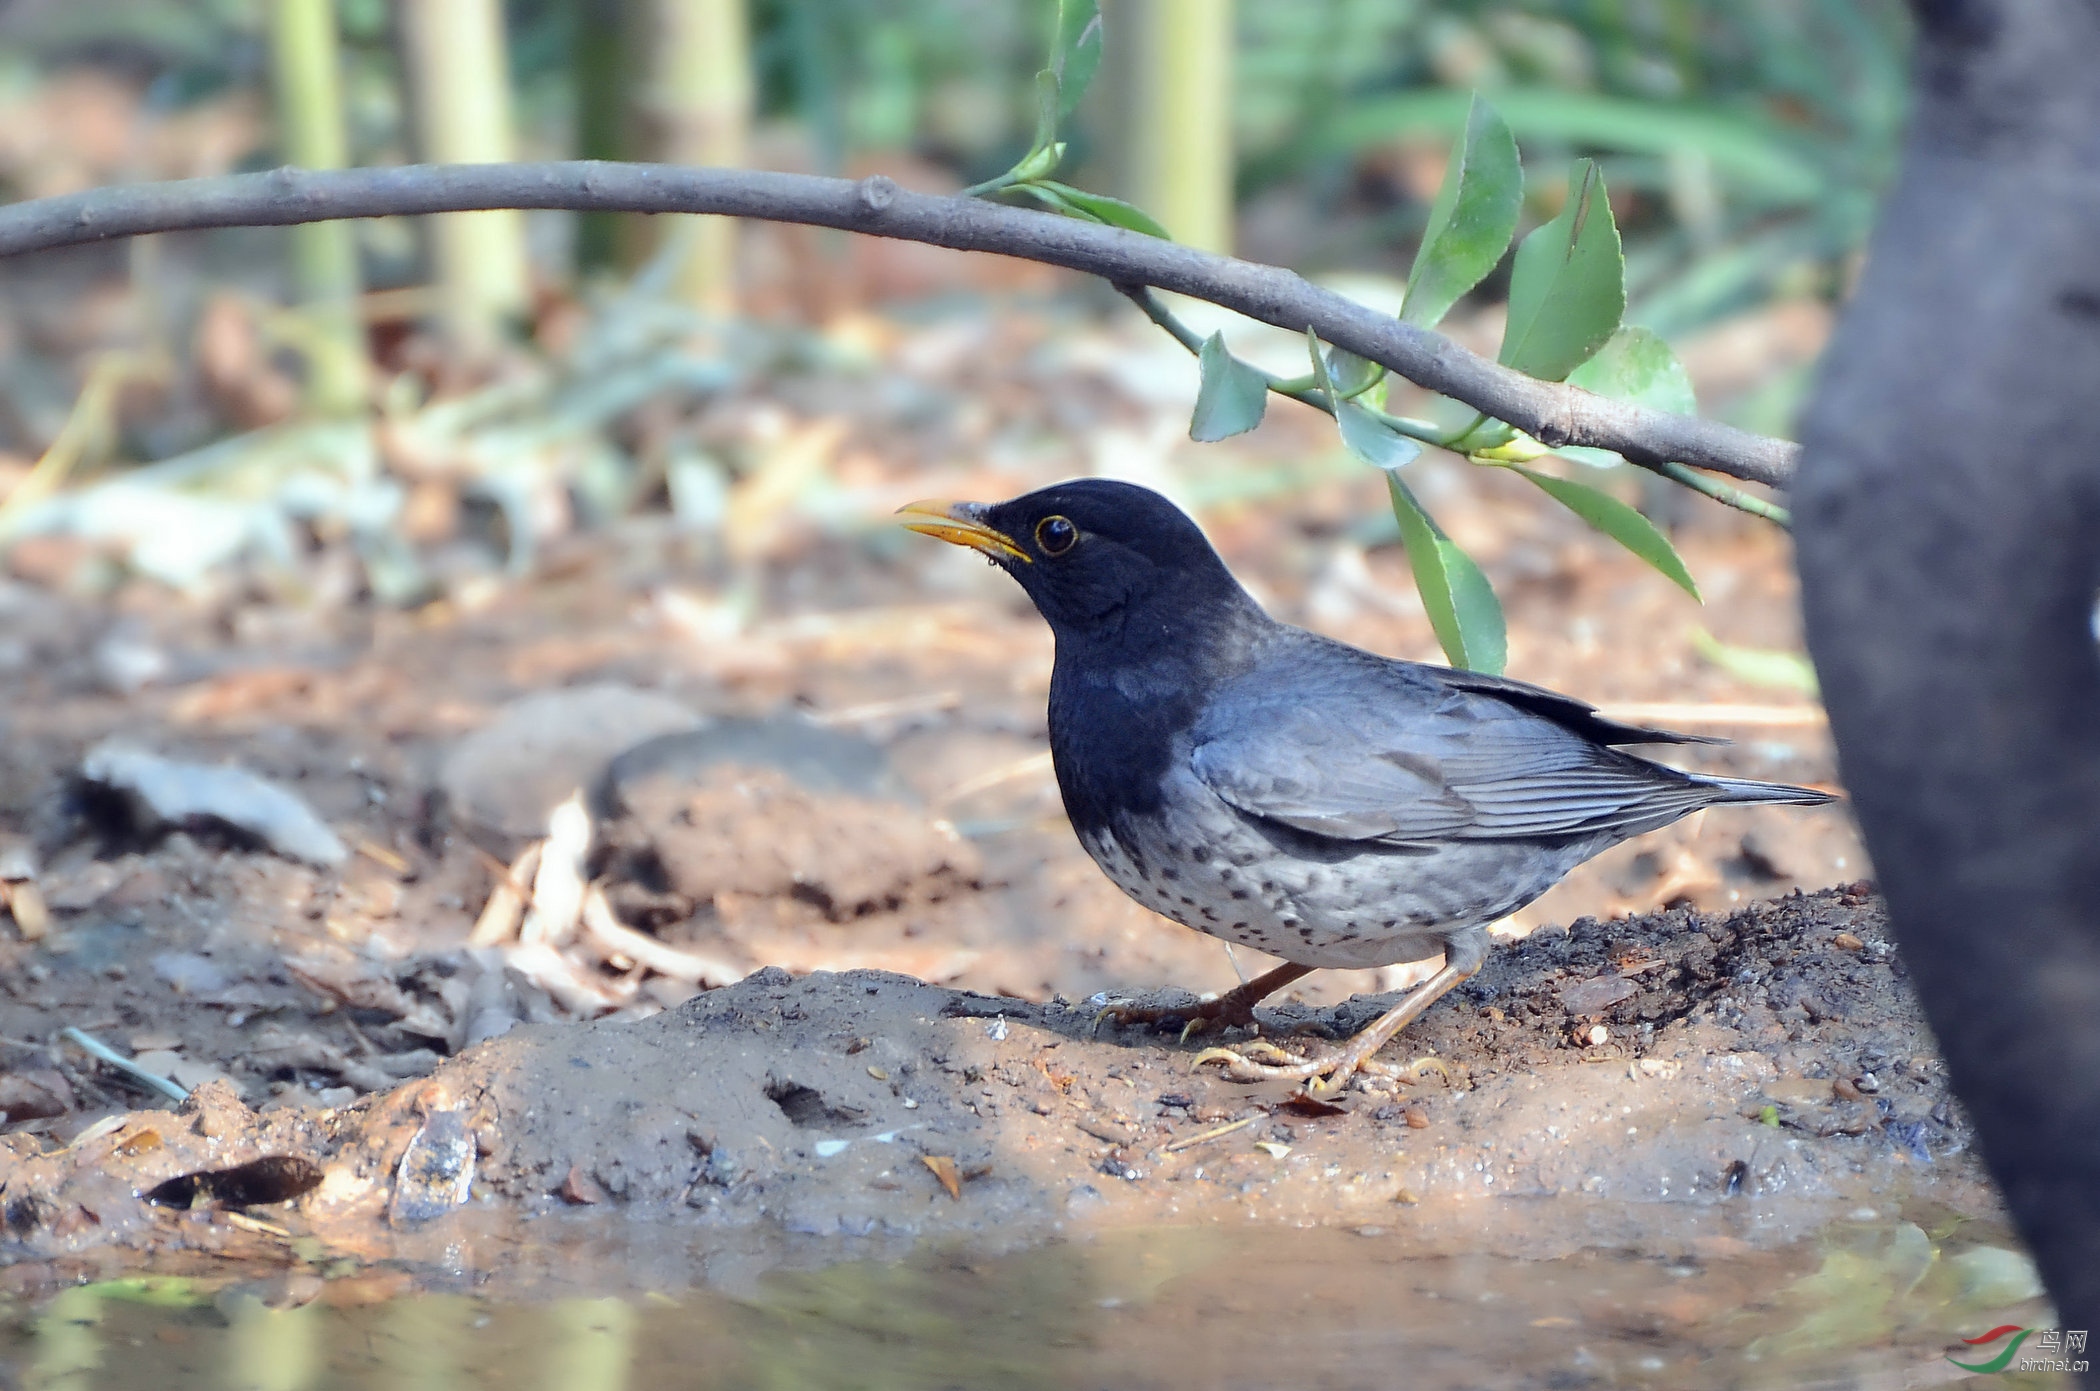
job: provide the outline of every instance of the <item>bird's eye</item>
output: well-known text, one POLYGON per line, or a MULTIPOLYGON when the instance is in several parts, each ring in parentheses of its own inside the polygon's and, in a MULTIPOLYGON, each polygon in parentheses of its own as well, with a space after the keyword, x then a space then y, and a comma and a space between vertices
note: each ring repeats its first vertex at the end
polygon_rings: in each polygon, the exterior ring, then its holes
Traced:
POLYGON ((1078 539, 1078 531, 1075 525, 1060 514, 1044 518, 1035 529, 1035 538, 1042 551, 1047 555, 1056 556, 1068 551, 1078 539))

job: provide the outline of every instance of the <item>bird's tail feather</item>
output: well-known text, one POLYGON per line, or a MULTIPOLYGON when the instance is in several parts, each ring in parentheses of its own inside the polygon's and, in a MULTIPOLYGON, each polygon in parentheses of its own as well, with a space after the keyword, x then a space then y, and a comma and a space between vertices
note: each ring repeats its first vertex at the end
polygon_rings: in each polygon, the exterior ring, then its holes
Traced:
POLYGON ((1808 787, 1698 774, 1697 781, 1721 794, 1716 800, 1718 804, 1769 804, 1822 805, 1836 800, 1836 795, 1808 787))

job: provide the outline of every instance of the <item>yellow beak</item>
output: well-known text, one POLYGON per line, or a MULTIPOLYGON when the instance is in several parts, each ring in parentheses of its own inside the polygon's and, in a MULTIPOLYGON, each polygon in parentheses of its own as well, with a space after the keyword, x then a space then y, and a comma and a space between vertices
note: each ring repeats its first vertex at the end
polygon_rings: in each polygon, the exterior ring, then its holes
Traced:
POLYGON ((985 524, 979 517, 986 504, 930 499, 908 504, 898 509, 897 515, 929 519, 905 521, 906 528, 951 543, 971 548, 994 558, 1007 557, 1031 564, 1033 559, 1011 538, 985 524))

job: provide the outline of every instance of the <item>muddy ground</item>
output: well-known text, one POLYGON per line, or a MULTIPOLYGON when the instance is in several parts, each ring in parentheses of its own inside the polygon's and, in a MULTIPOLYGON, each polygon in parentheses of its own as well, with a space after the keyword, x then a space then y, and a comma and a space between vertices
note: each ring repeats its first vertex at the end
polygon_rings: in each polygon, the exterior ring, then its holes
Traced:
MULTIPOLYGON (((1196 1047, 1134 1029, 1094 1032, 1097 1005, 985 997, 869 970, 795 978, 774 967, 642 1021, 520 1026, 443 1064, 428 1078, 334 1109, 248 1110, 225 1083, 202 1087, 175 1112, 134 1112, 57 1151, 18 1135, 1 1197, 15 1251, 71 1266, 86 1252, 191 1250, 323 1260, 428 1255, 432 1231, 455 1243, 454 1210, 683 1212, 700 1225, 802 1236, 904 1239, 961 1232, 1026 1242, 1073 1225, 1141 1226, 1220 1217, 1353 1226, 1406 1222, 1412 1234, 1542 1257, 1606 1237, 1592 1225, 1527 1224, 1506 1199, 1595 1199, 1598 1215, 1650 1203, 1725 1208, 1768 1243, 1800 1237, 1845 1209, 1936 1207, 1988 1217, 1995 1211, 1875 903, 1862 888, 1787 897, 1719 918, 1687 910, 1536 934, 1495 954, 1488 968, 1395 1047, 1415 1060, 1412 1081, 1366 1080, 1335 1106, 1307 1101, 1285 1083, 1239 1084, 1190 1066, 1196 1047)), ((1263 1031, 1301 1048, 1362 1024, 1379 1004, 1363 998, 1328 1010, 1286 1006, 1263 1021, 1263 1031)))
MULTIPOLYGON (((1138 326, 1013 317, 881 326, 882 370, 785 374, 694 404, 682 422, 737 462, 714 523, 653 510, 554 529, 524 559, 476 531, 470 496, 421 478, 443 525, 416 542, 436 591, 382 603, 344 536, 312 526, 291 568, 238 564, 181 591, 141 577, 120 546, 56 535, 16 543, 0 596, 0 1310, 0 1365, 65 1360, 78 1298, 102 1333, 175 1359, 111 1355, 110 1368, 217 1385, 257 1324, 242 1310, 330 1311, 343 1384, 387 1385, 451 1347, 530 1380, 537 1337, 600 1339, 623 1292, 634 1368, 718 1369, 721 1385, 924 1385, 978 1367, 976 1384, 1271 1385, 1317 1363, 1334 1385, 1377 1384, 1396 1355, 1441 1369, 1423 1384, 1775 1384, 1845 1348, 1933 1367, 1948 1336, 2047 1316, 1947 1092, 1843 805, 1707 813, 1608 853, 1501 927, 1489 966, 1390 1047, 1407 1081, 1363 1080, 1330 1108, 1191 1066, 1205 1039, 1095 1023, 1105 1000, 1167 988, 1218 992, 1270 965, 1138 909, 1084 858, 1061 814, 1044 744, 1050 637, 1013 585, 966 554, 898 531, 888 513, 922 496, 999 496, 1097 471, 1165 486, 1197 511, 1237 574, 1280 616, 1398 657, 1437 658, 1375 477, 1335 453, 1330 422, 1281 401, 1260 431, 1224 447, 1185 443, 1190 368, 1138 326), (190 792, 251 771, 313 816, 290 829, 148 810, 140 754, 183 764, 190 792), (85 1050, 70 1029, 188 1094, 180 1105, 85 1050), (127 1298, 205 1304, 144 1324, 127 1298)), ((1836 786, 1821 710, 1770 651, 1799 651, 1784 534, 1737 517, 1659 507, 1706 597, 1702 608, 1510 476, 1427 457, 1411 467, 1419 494, 1486 568, 1510 611, 1513 675, 1582 695, 1616 715, 1734 741, 1681 751, 1700 770, 1836 786)), ((1315 974, 1262 1011, 1263 1035, 1304 1047, 1355 1029, 1434 962, 1315 974)))
MULTIPOLYGON (((1197 509, 1232 566, 1278 615, 1400 657, 1436 656, 1374 477, 1336 453, 1327 421, 1282 402, 1256 435, 1201 449, 1182 439, 1191 369, 1139 328, 1008 320, 883 329, 894 372, 770 381, 771 399, 715 398, 693 409, 744 461, 714 531, 650 510, 546 538, 520 570, 454 533, 441 592, 406 607, 376 602, 342 538, 317 529, 293 569, 236 568, 180 592, 138 576, 108 544, 52 535, 16 543, 0 588, 0 871, 17 911, 0 925, 0 1031, 10 1250, 30 1262, 181 1248, 282 1251, 275 1232, 188 1215, 137 1198, 151 1184, 268 1152, 311 1160, 323 1179, 284 1219, 343 1252, 375 1254, 486 1210, 679 1211, 720 1229, 905 1241, 924 1231, 1032 1232, 1079 1218, 1131 1224, 1213 1213, 1375 1224, 1478 1192, 1756 1204, 1782 1192, 1810 1200, 1785 1220, 1913 1189, 1989 1210, 1873 906, 1859 891, 1758 902, 1859 880, 1867 867, 1843 807, 1706 814, 1603 856, 1504 927, 1506 940, 1543 926, 1395 1046, 1437 1057, 1411 1085, 1351 1093, 1343 1116, 1288 1106, 1286 1092, 1188 1072, 1193 1048, 1133 1032, 1088 1034, 1103 994, 1223 989, 1266 966, 1132 905, 1083 857, 1062 818, 1044 747, 1050 638, 1014 586, 967 554, 901 533, 887 513, 922 495, 1004 496, 1073 472, 1104 471, 1164 485, 1197 509), (334 855, 205 815, 154 816, 104 776, 115 744, 192 765, 252 770, 312 810, 334 855), (153 1093, 63 1035, 71 1028, 192 1093, 195 1114, 166 1119, 153 1093), (401 1154, 417 1134, 419 1183, 401 1209, 401 1154)), ((1707 599, 1702 609, 1516 479, 1424 458, 1416 486, 1489 571, 1510 610, 1514 674, 1586 696, 1615 714, 1736 740, 1686 754, 1703 770, 1830 785, 1835 769, 1814 700, 1743 665, 1698 656, 1695 628, 1742 649, 1797 649, 1784 535, 1741 518, 1691 512, 1674 534, 1707 599)), ((1347 1029, 1424 970, 1407 965, 1314 975, 1273 1007, 1267 1027, 1347 1029)))

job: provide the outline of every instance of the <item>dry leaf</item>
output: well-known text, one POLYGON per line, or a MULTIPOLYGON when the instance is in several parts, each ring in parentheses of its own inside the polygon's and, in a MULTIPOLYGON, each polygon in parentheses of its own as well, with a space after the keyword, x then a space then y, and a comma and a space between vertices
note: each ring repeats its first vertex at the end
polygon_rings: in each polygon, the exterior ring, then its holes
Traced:
POLYGON ((953 1157, 926 1155, 920 1158, 953 1200, 959 1201, 961 1197, 961 1180, 956 1163, 953 1157))

